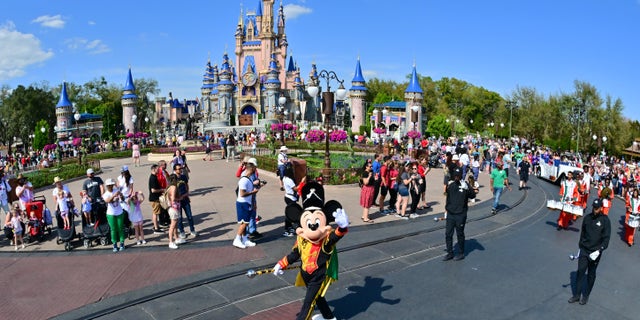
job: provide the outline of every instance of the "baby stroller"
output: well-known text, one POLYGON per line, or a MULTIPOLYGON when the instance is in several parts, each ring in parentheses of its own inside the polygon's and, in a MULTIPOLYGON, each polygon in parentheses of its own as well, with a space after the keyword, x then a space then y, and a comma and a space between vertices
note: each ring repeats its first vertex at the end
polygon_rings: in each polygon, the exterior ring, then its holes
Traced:
MULTIPOLYGON (((11 242, 13 241, 14 237, 14 232, 12 227, 10 226, 4 226, 3 230, 6 238, 11 242)), ((22 226, 22 234, 24 238, 24 236, 26 231, 25 224, 22 222, 20 222, 22 226)))
POLYGON ((106 245, 109 244, 110 232, 110 228, 107 222, 106 215, 106 205, 102 202, 94 202, 92 205, 92 218, 94 222, 92 226, 87 220, 86 222, 86 217, 82 214, 82 238, 84 247, 88 248, 92 246, 94 240, 98 242, 102 245, 106 245))
POLYGON ((28 230, 29 242, 36 240, 41 243, 44 239, 44 217, 43 219, 44 211, 44 206, 43 202, 39 201, 27 202, 26 204, 28 220, 28 230), (32 213, 34 214, 32 217, 32 213))
POLYGON ((74 214, 71 210, 68 214, 68 216, 70 227, 69 229, 64 229, 64 221, 61 215, 59 210, 56 211, 57 231, 57 235, 56 244, 64 244, 64 248, 66 252, 72 250, 71 241, 76 238, 76 234, 74 220, 74 214))

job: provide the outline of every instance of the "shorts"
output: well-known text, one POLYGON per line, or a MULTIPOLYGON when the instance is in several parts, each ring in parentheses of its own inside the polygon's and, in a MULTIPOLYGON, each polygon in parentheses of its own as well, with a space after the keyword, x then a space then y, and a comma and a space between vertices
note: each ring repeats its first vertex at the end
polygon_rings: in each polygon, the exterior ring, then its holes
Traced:
POLYGON ((68 215, 69 211, 61 211, 60 214, 61 217, 66 218, 68 215))
POLYGON ((380 188, 380 195, 385 198, 388 193, 388 187, 384 185, 381 185, 380 188))
POLYGON ((152 201, 150 202, 152 209, 152 213, 156 215, 159 215, 161 212, 162 207, 161 206, 159 201, 152 201))
POLYGON ((237 202, 236 200, 237 221, 237 223, 242 224, 242 223, 247 224, 249 223, 251 216, 252 211, 251 204, 244 202, 237 202))
POLYGON ((180 214, 178 210, 172 207, 171 206, 168 210, 168 213, 171 220, 176 220, 178 219, 180 214))
POLYGON ((402 187, 398 189, 398 192, 400 196, 404 197, 408 197, 410 195, 409 193, 409 189, 407 188, 402 187))

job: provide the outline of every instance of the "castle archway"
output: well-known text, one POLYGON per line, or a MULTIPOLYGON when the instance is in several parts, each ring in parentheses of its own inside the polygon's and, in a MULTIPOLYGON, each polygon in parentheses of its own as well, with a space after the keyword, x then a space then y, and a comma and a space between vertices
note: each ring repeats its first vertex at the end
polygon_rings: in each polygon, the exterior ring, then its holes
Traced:
POLYGON ((257 110, 251 105, 247 105, 243 107, 242 108, 240 114, 238 118, 239 125, 244 126, 249 126, 253 125, 253 120, 257 113, 257 110))

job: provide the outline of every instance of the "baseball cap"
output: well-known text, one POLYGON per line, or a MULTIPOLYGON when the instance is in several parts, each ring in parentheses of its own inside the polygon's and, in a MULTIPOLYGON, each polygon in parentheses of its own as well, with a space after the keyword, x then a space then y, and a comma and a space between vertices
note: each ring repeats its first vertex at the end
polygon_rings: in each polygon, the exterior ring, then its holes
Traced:
POLYGON ((457 154, 453 155, 452 160, 453 161, 457 161, 461 159, 459 157, 457 154))
POLYGON ((593 203, 592 204, 593 209, 601 208, 602 206, 602 200, 598 199, 594 199, 593 203))
POLYGON ((111 178, 110 178, 106 180, 105 185, 107 186, 111 185, 115 185, 115 181, 111 178))
POLYGON ((94 174, 94 170, 92 168, 88 168, 90 169, 87 169, 86 173, 87 175, 92 174, 94 174))
POLYGON ((123 165, 121 169, 121 172, 129 171, 129 169, 127 165, 123 165))
POLYGON ((462 177, 462 170, 459 168, 455 168, 453 171, 453 177, 462 177))
POLYGON ((256 167, 258 166, 257 159, 255 158, 251 158, 247 161, 247 163, 251 164, 256 167))

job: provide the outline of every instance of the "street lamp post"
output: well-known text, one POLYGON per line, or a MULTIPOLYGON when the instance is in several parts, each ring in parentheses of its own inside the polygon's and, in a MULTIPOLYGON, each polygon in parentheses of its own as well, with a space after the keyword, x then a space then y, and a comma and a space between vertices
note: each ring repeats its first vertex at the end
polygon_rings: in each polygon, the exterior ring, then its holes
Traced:
POLYGON ((131 117, 132 122, 133 126, 133 133, 135 136, 136 129, 136 125, 137 115, 135 114, 134 113, 131 117))
POLYGON ((281 145, 285 145, 284 134, 284 124, 285 108, 287 100, 285 96, 281 96, 278 98, 278 102, 279 106, 277 110, 278 117, 280 124, 280 133, 281 145))
POLYGON ((79 121, 81 117, 81 116, 77 110, 75 114, 74 113, 74 117, 76 124, 76 137, 80 136, 79 135, 79 121))
POLYGON ((513 108, 518 106, 516 104, 514 101, 507 101, 507 107, 511 108, 510 109, 510 113, 509 130, 509 139, 511 139, 512 135, 512 126, 513 108))
MULTIPOLYGON (((329 181, 331 174, 331 167, 329 147, 329 125, 330 117, 333 112, 334 98, 334 94, 330 88, 330 80, 336 80, 340 85, 338 89, 335 93, 335 98, 339 101, 343 101, 346 97, 346 90, 343 85, 344 80, 340 80, 336 73, 333 71, 322 70, 318 73, 318 77, 326 80, 326 90, 322 94, 322 102, 325 125, 325 154, 323 174, 323 182, 326 183, 329 181)), ((308 88, 308 92, 313 98, 317 95, 319 87, 311 86, 308 88)))

